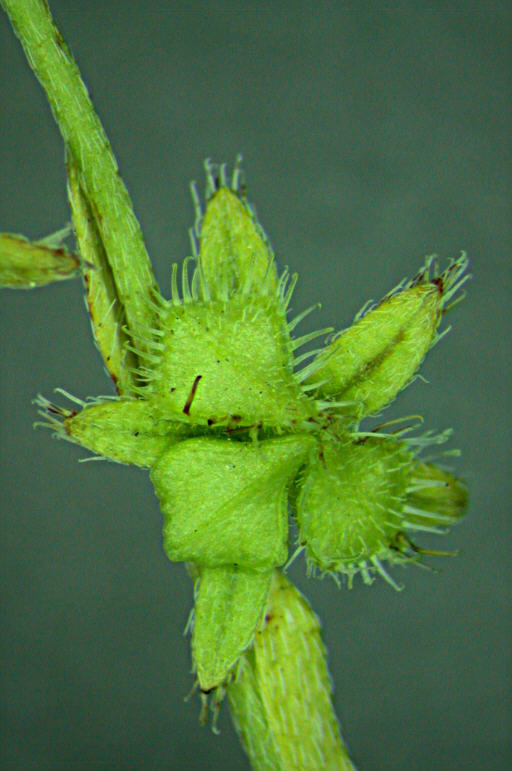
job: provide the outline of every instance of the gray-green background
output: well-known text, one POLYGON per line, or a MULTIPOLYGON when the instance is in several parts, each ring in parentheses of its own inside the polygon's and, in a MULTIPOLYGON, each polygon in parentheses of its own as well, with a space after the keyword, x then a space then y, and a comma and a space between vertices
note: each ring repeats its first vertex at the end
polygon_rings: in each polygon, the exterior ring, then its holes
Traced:
MULTIPOLYGON (((466 521, 436 547, 461 549, 458 559, 432 559, 440 574, 411 568, 393 573, 408 586, 399 594, 379 580, 372 588, 337 589, 334 582, 306 580, 302 558, 290 571, 322 619, 345 737, 361 771, 511 768, 510 669, 510 395, 511 101, 511 11, 465 5, 465 10, 448 12, 421 2, 386 11, 376 2, 345 10, 341 4, 196 3, 187 11, 178 3, 53 1, 52 7, 59 26, 75 54, 118 157, 122 173, 131 192, 162 287, 168 292, 171 263, 190 253, 187 229, 194 220, 187 182, 201 178, 204 157, 230 161, 243 152, 250 194, 282 265, 288 264, 301 275, 292 307, 297 311, 321 299, 323 306, 303 327, 346 326, 367 298, 377 299, 435 251, 445 259, 467 249, 474 274, 466 300, 448 319, 455 329, 430 354, 422 373, 431 383, 415 382, 386 413, 386 418, 422 412, 427 428, 455 427, 454 442, 464 453, 456 465, 471 487, 471 507, 466 521)), ((79 396, 113 393, 91 339, 79 281, 30 292, 3 291, 1 303, 1 634, 1 764, 3 768, 247 769, 225 709, 218 737, 198 725, 198 698, 182 701, 192 686, 188 642, 182 634, 191 604, 191 587, 183 566, 168 562, 161 547, 161 517, 146 472, 106 463, 77 464, 87 453, 34 430, 34 396, 60 386, 79 396)), ((62 145, 45 100, 4 17, 0 15, 1 108, 0 229, 39 238, 68 222, 62 145)))

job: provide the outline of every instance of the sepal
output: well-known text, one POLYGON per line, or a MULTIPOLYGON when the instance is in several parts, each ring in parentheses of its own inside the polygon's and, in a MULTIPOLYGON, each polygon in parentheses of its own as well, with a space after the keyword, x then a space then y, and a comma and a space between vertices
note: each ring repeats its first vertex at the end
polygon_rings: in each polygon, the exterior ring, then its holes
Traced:
POLYGON ((236 567, 203 568, 196 588, 196 599, 193 617, 192 648, 193 660, 199 685, 203 693, 208 693, 223 686, 229 678, 244 651, 252 644, 256 630, 263 617, 269 592, 272 571, 257 573, 236 567))
POLYGON ((437 330, 444 311, 455 303, 450 301, 469 276, 463 276, 468 263, 465 253, 440 274, 433 257, 428 259, 423 269, 408 284, 401 285, 370 310, 356 318, 356 322, 332 341, 315 360, 309 380, 321 383, 316 394, 327 399, 334 397, 347 403, 341 407, 343 412, 355 420, 378 412, 392 402, 398 393, 409 384, 428 351, 438 340, 437 330))
POLYGON ((153 465, 169 446, 190 437, 192 431, 186 421, 171 420, 155 400, 151 402, 126 398, 117 400, 97 400, 92 403, 84 402, 62 391, 74 404, 74 409, 58 406, 41 396, 36 400, 41 414, 45 419, 44 425, 53 429, 57 437, 66 439, 88 449, 100 457, 122 463, 148 467, 153 465), (75 404, 82 408, 77 411, 75 404))

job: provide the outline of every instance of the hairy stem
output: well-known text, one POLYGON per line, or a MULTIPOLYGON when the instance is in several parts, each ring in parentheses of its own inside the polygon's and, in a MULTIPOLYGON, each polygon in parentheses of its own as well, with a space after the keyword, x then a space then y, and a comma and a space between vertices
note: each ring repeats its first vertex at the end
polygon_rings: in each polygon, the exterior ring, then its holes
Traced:
POLYGON ((344 746, 331 698, 331 683, 326 662, 326 653, 321 637, 319 621, 306 600, 280 571, 274 570, 264 627, 256 634, 253 646, 243 655, 237 679, 228 686, 228 695, 234 724, 255 771, 317 771, 324 768, 333 771, 353 771, 354 767, 344 746))
POLYGON ((45 91, 54 116, 70 153, 73 157, 79 171, 80 179, 94 215, 108 259, 114 273, 119 297, 131 332, 139 335, 152 326, 152 297, 157 293, 151 265, 129 195, 119 174, 117 164, 104 129, 94 109, 75 62, 53 21, 47 3, 42 0, 0 0, 23 47, 29 63, 45 91))

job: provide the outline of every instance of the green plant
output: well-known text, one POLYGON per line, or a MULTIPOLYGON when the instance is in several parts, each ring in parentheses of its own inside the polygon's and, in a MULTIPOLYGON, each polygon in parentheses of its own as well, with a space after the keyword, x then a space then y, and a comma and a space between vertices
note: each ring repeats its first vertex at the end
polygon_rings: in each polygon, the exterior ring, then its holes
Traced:
MULTIPOLYGON (((358 573, 367 584, 378 574, 397 587, 385 564, 419 562, 423 551, 411 541, 416 530, 440 532, 461 517, 466 501, 465 487, 446 471, 420 458, 422 448, 444 441, 448 434, 415 436, 386 424, 375 430, 361 430, 360 422, 384 409, 413 378, 427 351, 439 340, 438 327, 465 278, 465 255, 441 272, 431 257, 411 281, 400 285, 373 307, 364 309, 351 328, 330 339, 325 347, 296 356, 296 349, 333 330, 323 330, 297 338, 292 335, 305 313, 290 321, 286 313, 297 277, 278 273, 271 248, 246 199, 238 162, 229 180, 223 167, 207 164, 206 208, 197 215, 195 254, 173 271, 171 299, 165 301, 156 285, 140 231, 106 137, 67 48, 52 23, 46 5, 38 0, 1 0, 46 92, 66 144, 69 197, 95 339, 120 397, 115 400, 72 401, 71 406, 57 406, 41 396, 38 401, 45 421, 60 437, 74 441, 104 457, 149 468, 165 519, 164 546, 171 560, 187 562, 197 590, 192 629, 193 657, 206 718, 210 705, 215 713, 226 691, 239 733, 255 768, 351 768, 331 706, 330 687, 318 624, 309 606, 279 570, 288 562, 288 505, 292 508, 299 530, 298 550, 305 549, 310 569, 346 579, 349 586, 358 573)), ((18 239, 16 253, 30 284, 35 251, 18 239)))

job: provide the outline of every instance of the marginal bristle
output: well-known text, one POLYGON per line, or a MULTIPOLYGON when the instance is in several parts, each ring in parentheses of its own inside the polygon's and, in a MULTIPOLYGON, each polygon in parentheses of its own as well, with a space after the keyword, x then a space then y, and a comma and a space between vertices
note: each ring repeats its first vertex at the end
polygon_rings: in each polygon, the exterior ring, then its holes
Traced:
POLYGON ((124 347, 131 352, 136 355, 137 358, 144 361, 149 364, 158 365, 161 360, 161 356, 157 353, 151 353, 143 349, 129 343, 124 347))
POLYGON ((318 338, 318 337, 325 336, 329 334, 333 331, 333 327, 326 327, 326 328, 315 331, 304 335, 298 338, 292 339, 292 350, 296 350, 306 344, 318 338))
POLYGON ((231 190, 239 194, 243 197, 245 193, 245 176, 242 167, 243 158, 241 154, 236 155, 235 163, 233 169, 231 181, 231 190))
POLYGON ((407 530, 411 530, 429 533, 434 534, 444 535, 446 532, 446 530, 438 527, 425 525, 421 525, 404 520, 404 524, 407 530))
POLYGON ((312 312, 320 307, 320 304, 315 304, 306 309, 293 318, 292 320, 288 322, 288 329, 290 333, 312 312))
POLYGON ((452 259, 445 270, 441 272, 438 257, 435 255, 428 256, 423 267, 407 284, 406 288, 413 287, 424 284, 435 284, 441 293, 443 312, 447 312, 462 300, 464 295, 463 292, 454 302, 449 302, 460 290, 463 285, 471 278, 471 274, 464 275, 469 263, 466 252, 462 252, 458 259, 452 259))
POLYGON ((161 340, 162 335, 161 335, 159 330, 158 330, 155 337, 151 336, 132 334, 132 337, 135 344, 141 346, 145 350, 155 353, 160 353, 164 350, 164 346, 161 340))
POLYGON ((287 287, 290 277, 289 269, 286 265, 285 267, 280 277, 279 277, 277 290, 279 295, 283 301, 285 296, 287 287))
POLYGON ((199 247, 198 240, 195 233, 194 228, 189 228, 189 236, 191 247, 193 258, 197 259, 199 255, 199 247))
POLYGON ((440 523, 442 522, 451 523, 455 522, 455 518, 449 515, 441 514, 436 511, 435 512, 421 509, 406 503, 403 510, 405 514, 410 514, 416 517, 424 518, 428 520, 434 520, 440 523))
POLYGON ((423 449, 431 446, 443 444, 451 438, 453 431, 452 429, 446 429, 441 432, 437 432, 434 430, 430 430, 419 436, 406 438, 405 440, 409 446, 423 449))
POLYGON ((419 478, 411 476, 409 484, 407 488, 407 493, 409 494, 421 491, 428 489, 437 488, 442 488, 446 486, 446 482, 441 479, 427 479, 419 478))
POLYGON ((178 272, 178 264, 174 262, 172 266, 171 283, 171 302, 175 305, 181 305, 181 300, 178 288, 178 280, 177 276, 178 272))
POLYGON ((381 562, 375 554, 371 559, 372 564, 376 570, 381 576, 391 587, 397 591, 403 591, 404 585, 396 583, 388 573, 383 566, 381 562))
POLYGON ((220 184, 219 173, 219 166, 211 162, 211 159, 207 158, 204 163, 204 167, 206 179, 205 197, 207 202, 219 188, 220 184))
POLYGON ((192 257, 188 257, 183 260, 182 267, 182 295, 184 303, 190 303, 192 300, 192 296, 191 292, 189 279, 188 268, 191 258, 192 257))
MULTIPOLYGON (((64 389, 58 387, 54 389, 54 392, 62 395, 70 401, 78 405, 82 410, 86 406, 86 402, 79 398, 73 395, 64 389)), ((41 399, 45 399, 42 396, 41 399)))
POLYGON ((327 380, 324 380, 320 381, 306 384, 301 387, 303 392, 306 393, 313 391, 317 391, 320 388, 327 382, 329 382, 327 380))
POLYGON ((294 359, 294 367, 298 367, 301 363, 315 356, 317 356, 325 349, 321 348, 317 348, 306 352, 299 356, 294 359))
POLYGON ((39 393, 33 402, 38 408, 38 414, 45 418, 45 423, 40 422, 34 425, 48 427, 56 429, 61 427, 62 420, 73 416, 77 411, 67 409, 52 402, 39 393))
POLYGON ((443 311, 447 312, 464 299, 465 293, 462 292, 461 295, 450 303, 451 298, 456 295, 467 281, 472 278, 471 274, 464 275, 469 263, 466 253, 463 252, 458 260, 454 260, 440 276, 443 282, 444 287, 443 296, 443 311))
POLYGON ((195 218, 194 220, 193 231, 195 238, 199 238, 200 234, 200 229, 203 215, 200 198, 195 181, 190 182, 190 191, 193 203, 195 218))
POLYGON ((352 401, 346 401, 330 399, 324 400, 316 400, 315 403, 319 411, 324 412, 333 412, 337 410, 341 410, 344 411, 348 408, 354 408, 355 412, 358 406, 358 402, 352 401))
POLYGON ((353 323, 357 323, 375 304, 374 300, 368 300, 356 314, 354 318, 353 323))
POLYGON ((318 364, 317 359, 301 370, 294 372, 294 376, 296 381, 301 384, 311 376, 318 368, 318 364))

